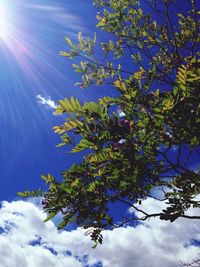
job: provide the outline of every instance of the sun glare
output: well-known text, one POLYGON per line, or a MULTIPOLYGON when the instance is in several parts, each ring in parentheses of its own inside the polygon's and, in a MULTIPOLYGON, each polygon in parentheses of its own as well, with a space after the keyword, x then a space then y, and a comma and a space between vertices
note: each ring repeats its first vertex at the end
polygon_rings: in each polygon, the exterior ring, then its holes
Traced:
POLYGON ((29 79, 34 79, 39 89, 40 83, 39 77, 42 75, 38 70, 38 66, 41 66, 48 71, 52 71, 56 72, 64 78, 61 73, 57 71, 53 64, 47 64, 49 61, 49 56, 52 52, 51 50, 46 48, 49 46, 49 40, 51 40, 50 46, 58 45, 56 38, 58 30, 57 29, 62 28, 64 37, 67 28, 68 34, 74 34, 78 27, 79 23, 77 17, 69 14, 65 7, 61 8, 55 3, 54 5, 50 4, 46 4, 47 0, 0 0, 0 53, 2 53, 6 59, 10 70, 13 71, 13 62, 16 62, 19 67, 27 77, 29 79))
POLYGON ((7 12, 5 3, 4 3, 0 1, 0 37, 5 37, 5 36, 7 32, 8 21, 7 20, 7 12))

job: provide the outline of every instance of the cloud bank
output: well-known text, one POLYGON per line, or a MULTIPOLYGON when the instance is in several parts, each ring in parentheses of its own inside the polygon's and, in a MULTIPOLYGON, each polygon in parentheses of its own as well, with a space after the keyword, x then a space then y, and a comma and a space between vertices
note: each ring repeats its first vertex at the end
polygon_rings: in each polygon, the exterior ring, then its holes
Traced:
MULTIPOLYGON (((0 211, 0 267, 17 267, 21 266, 32 267, 84 267, 103 267, 151 267, 176 267, 180 265, 180 260, 189 261, 197 257, 199 252, 199 247, 195 245, 195 240, 200 242, 200 222, 193 220, 179 219, 173 223, 165 222, 155 219, 143 223, 134 228, 129 226, 126 227, 104 232, 104 240, 103 245, 99 245, 95 250, 91 248, 92 244, 89 237, 84 235, 84 231, 79 228, 72 231, 57 231, 55 224, 51 221, 44 223, 41 222, 46 218, 44 212, 36 205, 32 203, 23 201, 14 201, 10 203, 5 201, 2 204, 0 211)), ((155 211, 161 205, 157 200, 148 199, 143 203, 146 209, 154 207, 155 211)))

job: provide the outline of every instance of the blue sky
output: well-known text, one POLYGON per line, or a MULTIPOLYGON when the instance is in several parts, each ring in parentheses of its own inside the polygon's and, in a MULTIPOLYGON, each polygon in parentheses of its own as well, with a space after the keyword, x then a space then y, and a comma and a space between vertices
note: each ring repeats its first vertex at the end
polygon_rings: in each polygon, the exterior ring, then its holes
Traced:
MULTIPOLYGON (((57 100, 65 97, 76 96, 83 100, 96 99, 106 92, 99 88, 83 90, 73 85, 80 79, 71 69, 71 63, 59 56, 59 51, 67 48, 63 37, 67 36, 75 40, 77 35, 81 31, 83 35, 92 37, 94 32, 97 32, 97 41, 104 38, 103 33, 95 29, 96 20, 95 15, 96 11, 91 0, 53 0, 49 1, 41 0, 0 0, 0 119, 1 123, 0 140, 0 200, 2 204, 0 211, 0 267, 11 266, 43 267, 45 263, 48 267, 80 266, 127 267, 131 266, 142 267, 154 266, 175 267, 180 259, 185 260, 195 258, 199 251, 197 246, 190 240, 200 240, 199 222, 188 223, 180 219, 172 226, 162 221, 147 222, 134 228, 130 227, 106 232, 104 244, 95 250, 91 250, 91 244, 89 237, 85 237, 81 229, 75 229, 71 232, 57 232, 54 222, 42 223, 45 215, 41 210, 41 204, 36 200, 23 201, 17 197, 16 192, 31 189, 36 189, 44 186, 40 175, 51 173, 58 177, 60 173, 74 162, 80 160, 76 155, 67 155, 65 149, 55 148, 60 138, 53 132, 52 127, 63 120, 52 114, 57 100), (12 249, 13 253, 11 257, 7 253, 12 249)), ((144 204, 145 208, 156 207, 161 204, 147 200, 144 204)))
POLYGON ((87 99, 91 97, 95 97, 95 92, 87 91, 82 91, 78 88, 74 86, 74 82, 78 79, 71 68, 71 62, 67 62, 66 59, 59 56, 59 51, 66 48, 64 37, 69 36, 75 40, 78 32, 82 31, 84 35, 92 35, 95 29, 95 16, 94 9, 90 1, 76 1, 76 5, 71 1, 52 1, 4 1, 0 0, 0 6, 4 11, 3 21, 5 28, 0 40, 0 66, 1 110, 0 115, 2 128, 0 142, 0 159, 2 163, 0 174, 0 185, 3 189, 0 194, 0 199, 13 199, 16 195, 17 191, 33 187, 37 188, 40 183, 40 177, 41 173, 62 171, 74 161, 73 155, 67 159, 66 154, 61 150, 54 147, 59 141, 59 139, 52 130, 52 126, 58 123, 59 119, 52 114, 53 110, 46 108, 42 104, 38 103, 42 99, 37 97, 38 95, 46 99, 51 98, 54 102, 63 97, 75 95, 82 99, 87 99))

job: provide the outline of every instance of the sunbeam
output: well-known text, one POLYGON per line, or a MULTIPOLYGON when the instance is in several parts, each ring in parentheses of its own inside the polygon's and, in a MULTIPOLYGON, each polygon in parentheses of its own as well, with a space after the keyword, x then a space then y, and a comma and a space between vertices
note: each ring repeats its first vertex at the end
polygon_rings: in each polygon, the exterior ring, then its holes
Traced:
POLYGON ((3 1, 1 0, 0 3, 0 37, 1 39, 5 39, 7 34, 8 34, 9 30, 9 23, 8 16, 9 18, 8 10, 8 6, 5 1, 3 1))
MULTIPOLYGON (((46 165, 52 160, 49 151, 47 157, 41 155, 46 153, 46 147, 50 148, 55 146, 49 140, 55 136, 51 129, 55 122, 55 116, 52 115, 53 110, 44 108, 38 101, 38 94, 45 99, 51 99, 55 102, 65 95, 71 95, 74 88, 68 84, 73 84, 72 76, 67 73, 66 64, 63 64, 63 59, 59 55, 59 51, 65 47, 65 42, 64 37, 68 36, 75 39, 79 31, 85 31, 80 13, 79 7, 65 3, 59 4, 60 1, 32 0, 0 0, 0 118, 1 122, 0 141, 0 160, 5 162, 1 165, 0 176, 5 178, 0 180, 0 187, 7 187, 11 183, 14 169, 22 170, 21 164, 25 164, 23 158, 26 153, 30 159, 31 163, 35 157, 35 164, 41 164, 42 160, 36 163, 40 156, 47 161, 46 165), (69 88, 66 93, 66 87, 69 88)), ((31 177, 40 177, 40 173, 31 175, 31 177)), ((16 176, 25 177, 25 172, 16 176)))
POLYGON ((28 3, 24 1, 0 0, 0 48, 7 60, 7 64, 10 68, 9 71, 14 75, 12 68, 13 63, 15 60, 21 70, 29 79, 32 78, 32 82, 35 82, 38 89, 40 88, 40 83, 42 79, 41 75, 43 71, 49 72, 57 73, 60 77, 62 74, 54 66, 52 59, 58 56, 60 44, 66 34, 69 36, 77 35, 77 29, 81 30, 80 21, 77 17, 70 15, 70 14, 66 7, 60 7, 56 5, 55 0, 53 4, 46 4, 46 1, 29 1, 28 3))

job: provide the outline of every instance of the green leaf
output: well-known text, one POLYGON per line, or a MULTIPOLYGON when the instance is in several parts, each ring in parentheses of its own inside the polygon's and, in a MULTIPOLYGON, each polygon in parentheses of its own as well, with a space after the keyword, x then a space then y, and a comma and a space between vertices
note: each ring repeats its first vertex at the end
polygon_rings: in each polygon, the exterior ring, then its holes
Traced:
POLYGON ((59 211, 53 211, 51 212, 50 212, 47 218, 43 221, 44 223, 50 220, 56 216, 58 212, 59 211))
POLYGON ((178 86, 174 86, 173 93, 175 97, 178 93, 178 86))
POLYGON ((174 99, 170 98, 166 98, 165 100, 164 98, 162 105, 163 105, 163 109, 164 111, 169 110, 171 110, 173 108, 174 104, 174 99))
POLYGON ((96 147, 96 145, 88 140, 86 139, 82 139, 77 146, 72 149, 72 152, 76 153, 86 149, 95 149, 96 147))
POLYGON ((87 189, 88 192, 95 192, 96 188, 97 186, 98 188, 99 183, 100 182, 96 181, 92 183, 91 183, 87 189))
POLYGON ((66 37, 65 36, 65 40, 67 44, 73 48, 75 48, 75 47, 72 42, 70 38, 66 37))
POLYGON ((42 189, 37 189, 39 190, 35 190, 29 191, 20 192, 16 193, 19 195, 17 196, 26 197, 39 197, 43 196, 44 193, 40 190, 42 189))
POLYGON ((47 184, 54 182, 55 180, 54 176, 50 174, 46 175, 41 175, 41 177, 46 183, 47 184))

